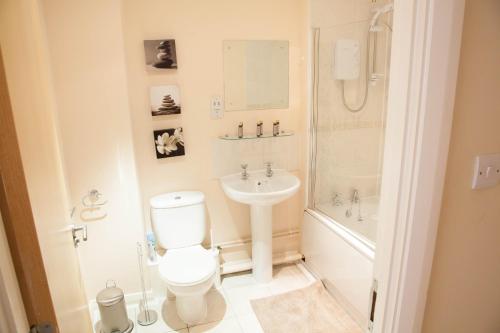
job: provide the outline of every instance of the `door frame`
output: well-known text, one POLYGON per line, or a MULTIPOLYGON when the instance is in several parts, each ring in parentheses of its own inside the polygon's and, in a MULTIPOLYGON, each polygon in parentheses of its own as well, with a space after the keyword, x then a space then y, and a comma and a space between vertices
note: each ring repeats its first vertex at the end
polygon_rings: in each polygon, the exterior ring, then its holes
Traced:
POLYGON ((29 326, 50 323, 56 332, 58 332, 57 320, 50 292, 29 197, 15 126, 2 55, 0 46, 0 134, 0 187, 0 208, 7 238, 29 326))
POLYGON ((386 142, 391 142, 391 147, 385 146, 384 154, 383 175, 392 175, 383 177, 381 194, 380 219, 385 224, 378 231, 374 276, 378 283, 377 301, 373 331, 379 333, 420 332, 422 327, 439 219, 451 130, 461 42, 465 0, 395 0, 394 22, 387 117, 386 142))

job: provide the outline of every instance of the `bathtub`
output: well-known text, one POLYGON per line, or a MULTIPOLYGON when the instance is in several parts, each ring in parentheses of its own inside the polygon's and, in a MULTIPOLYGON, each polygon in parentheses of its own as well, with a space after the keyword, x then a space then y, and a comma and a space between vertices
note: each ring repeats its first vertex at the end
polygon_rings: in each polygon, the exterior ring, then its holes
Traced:
POLYGON ((327 288, 356 321, 363 327, 367 324, 369 309, 369 296, 373 274, 375 249, 374 244, 368 241, 364 237, 360 237, 345 227, 318 211, 307 209, 304 214, 302 233, 301 251, 305 258, 305 265, 312 273, 322 280, 327 288))

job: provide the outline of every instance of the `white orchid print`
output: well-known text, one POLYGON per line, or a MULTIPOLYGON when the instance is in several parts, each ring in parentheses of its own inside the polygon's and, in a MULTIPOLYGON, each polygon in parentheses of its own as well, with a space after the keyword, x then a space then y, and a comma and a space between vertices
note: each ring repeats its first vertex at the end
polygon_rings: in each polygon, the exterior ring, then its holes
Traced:
POLYGON ((171 152, 178 150, 178 145, 184 146, 183 136, 182 132, 182 128, 176 128, 173 134, 170 135, 168 132, 158 135, 157 139, 155 140, 157 152, 164 155, 170 155, 171 152))

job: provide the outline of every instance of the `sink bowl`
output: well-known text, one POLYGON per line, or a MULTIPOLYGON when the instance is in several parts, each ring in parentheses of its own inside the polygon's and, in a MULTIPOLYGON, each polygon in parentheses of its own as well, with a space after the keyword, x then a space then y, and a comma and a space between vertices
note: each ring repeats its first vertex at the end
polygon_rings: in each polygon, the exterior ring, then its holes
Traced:
POLYGON ((241 179, 241 173, 225 176, 220 179, 223 190, 228 197, 233 200, 242 203, 250 205, 250 214, 252 238, 252 268, 254 277, 258 283, 269 283, 272 279, 272 206, 287 199, 296 193, 300 186, 300 180, 295 176, 284 170, 273 170, 273 177, 267 177, 264 170, 249 172, 248 179, 241 179))
POLYGON ((273 177, 267 177, 265 170, 249 171, 249 177, 245 180, 241 179, 241 173, 225 176, 220 179, 222 187, 226 195, 231 199, 238 202, 250 205, 267 205, 271 206, 281 202, 287 199, 297 192, 300 186, 300 180, 294 175, 284 170, 273 170, 273 177))

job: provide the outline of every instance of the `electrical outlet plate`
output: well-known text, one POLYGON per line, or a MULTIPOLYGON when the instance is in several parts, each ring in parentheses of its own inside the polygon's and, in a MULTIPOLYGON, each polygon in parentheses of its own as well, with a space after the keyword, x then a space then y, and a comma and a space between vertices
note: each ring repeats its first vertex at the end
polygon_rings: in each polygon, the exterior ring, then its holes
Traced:
POLYGON ((474 171, 472 183, 472 189, 479 189, 493 187, 500 183, 500 154, 490 154, 488 155, 484 155, 476 156, 474 164, 474 171))
POLYGON ((220 96, 214 95, 216 96, 212 96, 211 101, 210 118, 213 119, 219 119, 223 118, 224 109, 223 104, 222 97, 220 96))

